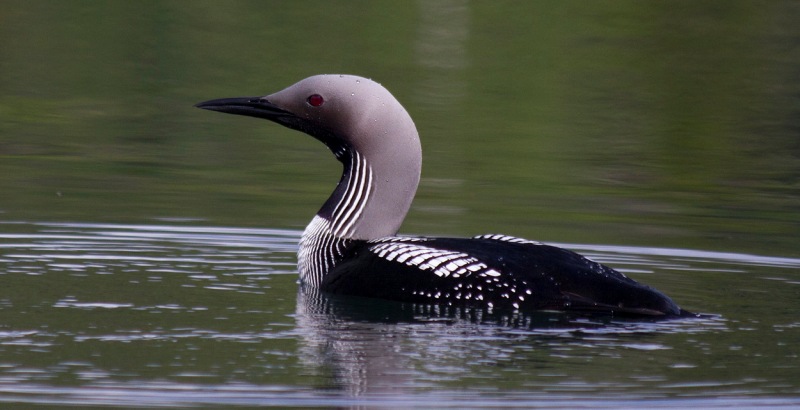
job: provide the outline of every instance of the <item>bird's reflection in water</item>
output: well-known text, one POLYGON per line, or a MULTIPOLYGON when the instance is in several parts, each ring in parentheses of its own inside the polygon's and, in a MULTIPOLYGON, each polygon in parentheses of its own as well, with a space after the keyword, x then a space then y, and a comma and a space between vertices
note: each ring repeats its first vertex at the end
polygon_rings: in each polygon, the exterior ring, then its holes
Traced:
POLYGON ((301 360, 308 370, 330 378, 332 389, 341 390, 357 397, 368 392, 402 393, 411 381, 409 375, 410 359, 402 353, 404 341, 401 329, 395 324, 413 319, 413 315, 405 314, 384 301, 330 296, 302 286, 298 292, 296 318, 297 325, 303 344, 299 350, 301 360))
POLYGON ((664 327, 657 322, 629 321, 608 317, 590 317, 560 312, 502 312, 463 308, 407 304, 383 300, 326 294, 302 286, 298 293, 296 319, 302 345, 299 350, 301 362, 310 373, 330 379, 330 388, 355 396, 366 394, 398 394, 459 378, 473 372, 476 366, 507 365, 506 361, 529 360, 532 354, 539 360, 549 361, 553 350, 585 343, 586 339, 601 332, 606 342, 621 335, 627 340, 646 338, 650 334, 672 329, 678 321, 664 327))

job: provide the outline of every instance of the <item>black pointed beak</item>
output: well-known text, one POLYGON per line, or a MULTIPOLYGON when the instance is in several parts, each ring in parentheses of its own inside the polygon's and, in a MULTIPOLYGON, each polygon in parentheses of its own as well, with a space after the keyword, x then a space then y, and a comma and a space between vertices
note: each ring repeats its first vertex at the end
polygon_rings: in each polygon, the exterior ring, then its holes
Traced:
POLYGON ((254 117, 267 119, 273 121, 279 122, 287 117, 295 117, 295 115, 276 106, 263 97, 237 97, 233 98, 228 98, 216 99, 202 102, 195 105, 198 108, 227 113, 254 117))

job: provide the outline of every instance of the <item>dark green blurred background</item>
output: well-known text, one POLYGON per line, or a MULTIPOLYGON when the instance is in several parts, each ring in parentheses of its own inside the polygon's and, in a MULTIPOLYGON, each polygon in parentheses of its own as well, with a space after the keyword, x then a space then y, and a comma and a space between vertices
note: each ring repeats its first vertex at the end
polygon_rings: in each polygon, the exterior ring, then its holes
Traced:
POLYGON ((192 108, 195 103, 212 98, 268 94, 314 73, 352 73, 382 82, 407 107, 420 131, 424 152, 423 181, 403 233, 469 235, 495 231, 549 241, 679 247, 789 256, 800 256, 800 3, 707 1, 440 2, 92 1, 0 1, 0 219, 7 221, 73 221, 141 223, 166 218, 199 224, 302 229, 338 181, 340 166, 321 144, 306 136, 263 121, 215 114, 192 108))

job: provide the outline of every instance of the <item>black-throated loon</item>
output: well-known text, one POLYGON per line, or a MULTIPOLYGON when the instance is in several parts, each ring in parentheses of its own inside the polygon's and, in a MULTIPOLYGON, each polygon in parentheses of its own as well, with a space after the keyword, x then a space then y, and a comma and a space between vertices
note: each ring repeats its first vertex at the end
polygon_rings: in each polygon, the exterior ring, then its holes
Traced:
POLYGON ((419 183, 422 157, 418 132, 409 114, 383 86, 369 79, 350 75, 317 75, 305 79, 283 90, 267 96, 217 99, 196 104, 199 108, 266 119, 308 134, 323 142, 343 165, 343 174, 335 189, 303 233, 298 253, 298 267, 301 283, 326 292, 395 300, 404 302, 498 309, 582 311, 666 317, 688 315, 668 297, 655 289, 638 283, 619 272, 565 249, 506 235, 482 235, 471 238, 407 237, 396 235, 409 209, 419 183))

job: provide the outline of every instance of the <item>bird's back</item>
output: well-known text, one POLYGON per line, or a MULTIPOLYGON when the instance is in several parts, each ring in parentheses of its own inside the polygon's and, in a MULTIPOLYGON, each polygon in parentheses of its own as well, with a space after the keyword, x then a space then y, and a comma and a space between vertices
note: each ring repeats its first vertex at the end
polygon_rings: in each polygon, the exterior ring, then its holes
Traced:
POLYGON ((381 298, 414 303, 429 303, 498 309, 546 310, 570 310, 642 315, 667 316, 679 315, 681 311, 673 301, 654 289, 636 282, 617 271, 565 249, 505 236, 488 235, 474 238, 427 238, 393 237, 357 243, 326 276, 321 284, 321 290, 333 293, 381 298))

